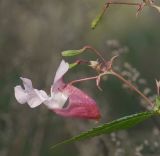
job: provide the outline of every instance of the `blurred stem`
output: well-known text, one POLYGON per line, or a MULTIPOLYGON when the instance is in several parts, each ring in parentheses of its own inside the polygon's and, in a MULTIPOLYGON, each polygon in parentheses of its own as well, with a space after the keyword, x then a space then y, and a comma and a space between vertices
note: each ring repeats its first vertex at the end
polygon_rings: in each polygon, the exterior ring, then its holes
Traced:
MULTIPOLYGON (((129 89, 131 89, 139 94, 147 103, 153 107, 154 105, 154 103, 147 97, 138 89, 132 84, 127 80, 124 78, 119 74, 111 69, 110 70, 102 73, 96 76, 85 78, 72 81, 69 83, 71 85, 75 83, 81 82, 83 81, 92 80, 96 79, 96 80, 101 78, 103 76, 108 74, 116 76, 117 78, 123 82, 128 86, 131 88, 129 89)), ((98 84, 97 86, 99 86, 98 84)))
POLYGON ((104 58, 103 57, 100 52, 91 46, 89 45, 84 46, 82 49, 86 49, 85 50, 89 49, 96 53, 99 57, 104 63, 106 62, 104 58))
POLYGON ((123 5, 132 5, 139 6, 141 4, 139 3, 126 2, 115 2, 109 1, 111 2, 107 2, 106 5, 114 4, 123 5))
POLYGON ((153 104, 148 97, 147 97, 138 89, 128 81, 121 76, 121 75, 117 73, 112 70, 111 69, 110 74, 111 74, 115 76, 120 80, 122 81, 133 90, 139 94, 145 101, 153 107, 154 106, 154 102, 153 104))
POLYGON ((72 81, 69 83, 68 84, 72 85, 72 84, 84 81, 90 80, 97 79, 98 76, 93 76, 95 77, 90 77, 76 80, 72 81))

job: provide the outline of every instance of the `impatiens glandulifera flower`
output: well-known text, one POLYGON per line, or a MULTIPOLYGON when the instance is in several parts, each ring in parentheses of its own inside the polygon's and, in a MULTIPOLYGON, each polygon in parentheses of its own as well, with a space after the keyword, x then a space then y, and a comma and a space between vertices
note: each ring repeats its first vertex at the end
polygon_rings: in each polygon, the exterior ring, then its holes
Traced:
POLYGON ((21 77, 22 82, 23 80, 24 89, 19 85, 14 88, 15 90, 15 96, 18 102, 22 104, 28 103, 28 105, 32 108, 36 107, 43 103, 45 105, 51 110, 57 114, 68 117, 73 117, 89 119, 93 119, 98 120, 100 117, 100 112, 95 101, 85 93, 79 89, 70 84, 65 84, 63 81, 63 77, 65 73, 69 70, 69 64, 62 60, 60 65, 57 71, 55 76, 54 81, 51 87, 51 94, 49 97, 45 91, 36 89, 33 88, 31 80, 24 78, 21 77), (67 102, 68 102, 67 106, 65 106, 66 101, 67 102))

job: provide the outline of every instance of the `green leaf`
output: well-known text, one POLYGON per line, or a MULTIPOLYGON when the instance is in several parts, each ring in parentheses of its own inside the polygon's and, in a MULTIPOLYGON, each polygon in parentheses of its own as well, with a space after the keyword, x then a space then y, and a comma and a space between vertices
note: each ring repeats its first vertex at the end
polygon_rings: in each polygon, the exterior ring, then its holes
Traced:
POLYGON ((135 114, 128 116, 123 117, 113 121, 109 123, 106 123, 102 125, 85 132, 83 132, 80 134, 69 139, 59 143, 51 147, 54 148, 63 144, 72 143, 78 141, 83 140, 97 136, 107 133, 115 132, 116 131, 129 128, 149 118, 155 114, 155 112, 154 111, 150 111, 148 112, 144 112, 135 114))
POLYGON ((62 56, 68 57, 78 55, 80 54, 85 50, 81 49, 79 50, 69 50, 63 51, 62 54, 61 52, 62 56))

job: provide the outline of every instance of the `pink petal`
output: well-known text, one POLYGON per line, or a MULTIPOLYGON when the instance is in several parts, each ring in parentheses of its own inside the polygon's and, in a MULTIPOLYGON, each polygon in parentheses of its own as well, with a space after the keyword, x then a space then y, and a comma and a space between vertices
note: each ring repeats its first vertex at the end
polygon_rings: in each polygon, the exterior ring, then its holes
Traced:
POLYGON ((89 119, 94 119, 98 120, 100 117, 100 112, 98 107, 97 106, 95 101, 90 97, 79 89, 71 85, 67 85, 63 90, 63 92, 68 94, 69 96, 69 103, 67 107, 66 108, 58 109, 53 109, 54 112, 60 115, 70 117, 84 118, 89 119))

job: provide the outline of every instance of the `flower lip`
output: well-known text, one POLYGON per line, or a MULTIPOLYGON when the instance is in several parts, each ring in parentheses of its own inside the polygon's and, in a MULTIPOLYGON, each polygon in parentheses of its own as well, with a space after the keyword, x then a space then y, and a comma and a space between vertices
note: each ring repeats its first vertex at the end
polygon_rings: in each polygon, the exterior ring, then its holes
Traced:
POLYGON ((22 104, 26 103, 27 99, 27 94, 24 90, 19 84, 18 86, 14 87, 15 95, 15 97, 20 104, 22 104))
POLYGON ((30 79, 20 77, 20 79, 21 79, 23 83, 24 89, 19 85, 14 88, 15 92, 15 96, 17 100, 20 104, 28 103, 28 105, 32 108, 34 108, 38 106, 46 100, 48 99, 48 96, 45 91, 36 89, 33 88, 32 83, 30 79))

